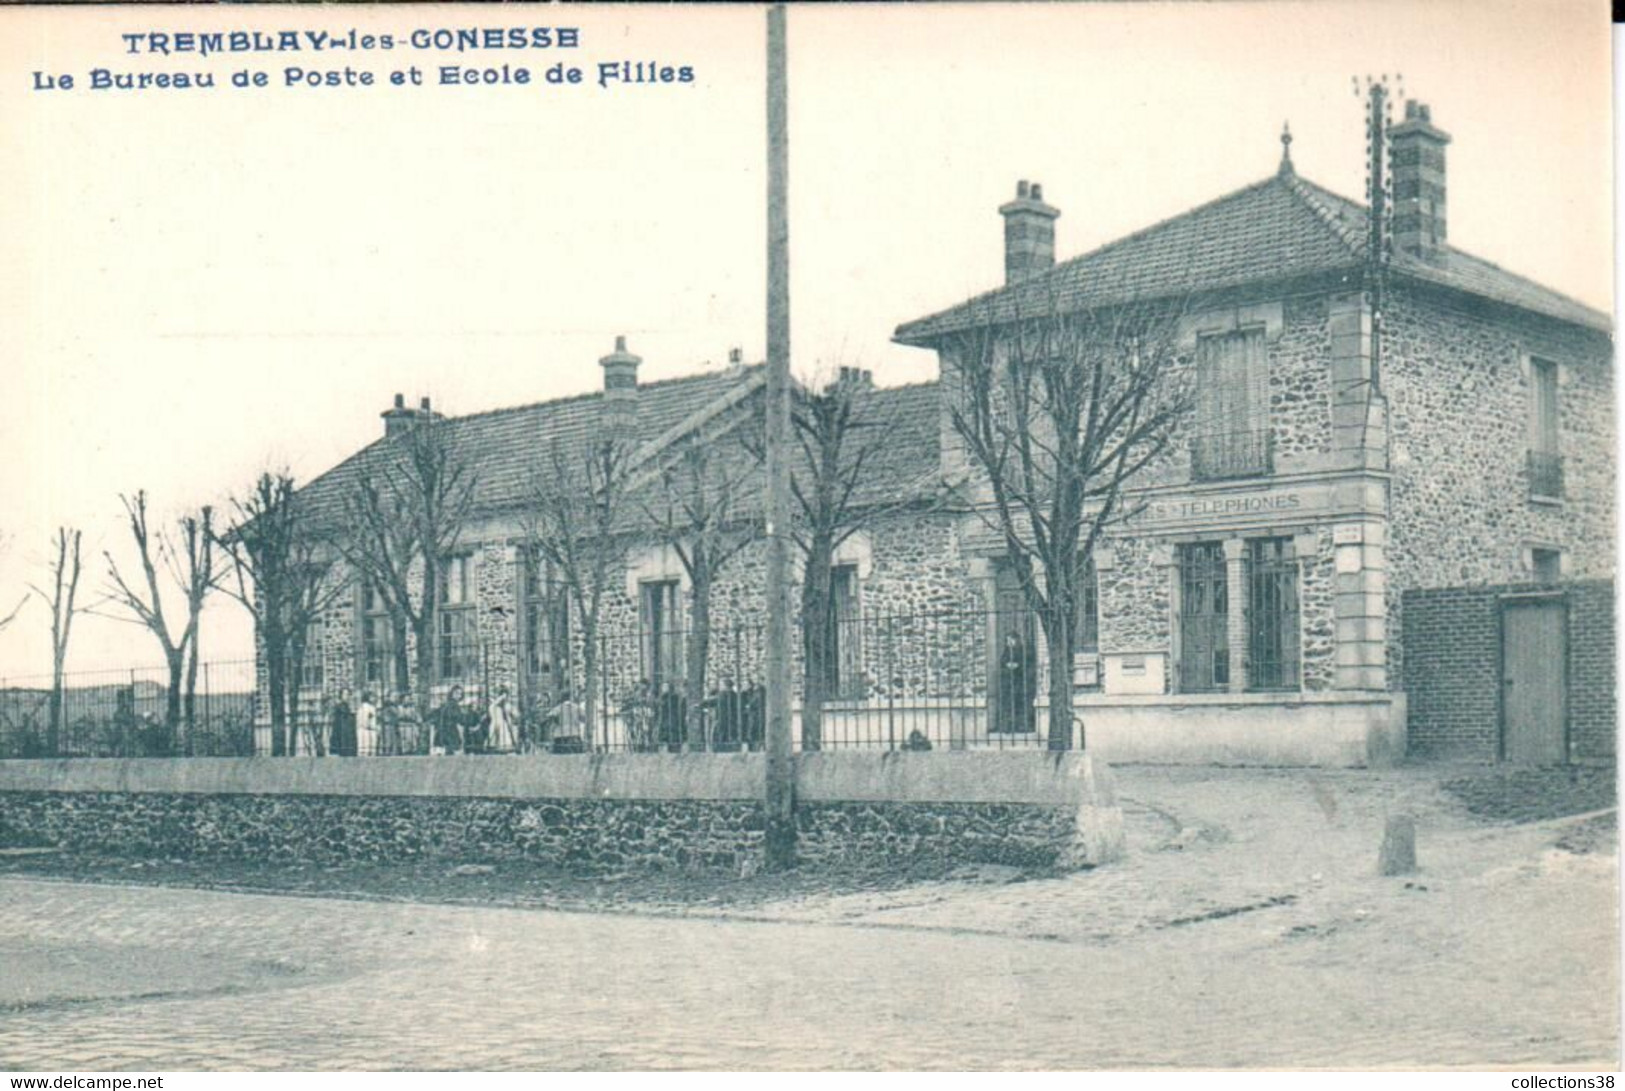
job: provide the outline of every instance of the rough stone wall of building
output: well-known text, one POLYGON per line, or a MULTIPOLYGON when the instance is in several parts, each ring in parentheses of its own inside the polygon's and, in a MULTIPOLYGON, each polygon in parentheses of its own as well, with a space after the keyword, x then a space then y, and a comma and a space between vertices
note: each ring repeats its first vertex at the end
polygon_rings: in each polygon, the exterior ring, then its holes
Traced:
POLYGON ((1100 648, 1112 652, 1168 652, 1170 645, 1170 568, 1164 557, 1167 548, 1151 538, 1126 537, 1110 539, 1111 565, 1097 567, 1100 648))
MULTIPOLYGON (((1500 752, 1501 648, 1501 600, 1508 593, 1553 589, 1524 583, 1516 584, 1406 590, 1403 596, 1403 640, 1406 650, 1404 685, 1407 695, 1410 751, 1415 756, 1494 761, 1500 752)), ((1561 585, 1568 604, 1568 704, 1570 755, 1575 760, 1612 760, 1616 746, 1614 595, 1611 579, 1561 585)))
MULTIPOLYGON (((1567 575, 1577 578, 1611 576, 1614 565, 1614 425, 1610 348, 1603 335, 1504 311, 1467 315, 1414 292, 1396 292, 1387 310, 1381 381, 1389 404, 1391 482, 1388 563, 1390 606, 1408 589, 1517 582, 1528 578, 1523 552, 1531 544, 1562 548, 1569 562, 1567 575), (1566 481, 1562 504, 1530 501, 1525 454, 1529 450, 1530 382, 1523 359, 1530 353, 1560 365, 1560 443, 1566 481)), ((1390 643, 1401 626, 1390 624, 1390 643)))
MULTIPOLYGON (((0 837, 114 854, 237 857, 281 863, 390 862, 420 859, 472 862, 533 861, 588 872, 640 868, 735 873, 760 855, 764 821, 761 803, 729 800, 525 800, 493 798, 22 792, 0 792, 0 837)), ((968 862, 995 862, 1021 866, 1052 867, 1076 835, 1075 808, 1050 805, 978 803, 825 803, 798 807, 799 859, 814 868, 949 867, 968 862)))
POLYGON ((1330 339, 1326 296, 1313 295, 1288 298, 1283 305, 1283 326, 1280 338, 1269 347, 1269 387, 1271 442, 1275 459, 1281 461, 1330 452, 1332 439, 1330 368, 1330 339))
POLYGON ((503 541, 489 541, 481 544, 472 551, 473 567, 472 578, 476 614, 475 633, 482 647, 483 668, 478 681, 480 685, 489 684, 493 692, 502 686, 512 693, 517 692, 520 684, 520 567, 515 549, 503 541))
POLYGON ((985 581, 971 576, 970 561, 962 552, 957 517, 941 514, 904 516, 873 529, 871 536, 873 566, 862 586, 861 660, 869 697, 961 696, 986 692, 988 599, 985 581))

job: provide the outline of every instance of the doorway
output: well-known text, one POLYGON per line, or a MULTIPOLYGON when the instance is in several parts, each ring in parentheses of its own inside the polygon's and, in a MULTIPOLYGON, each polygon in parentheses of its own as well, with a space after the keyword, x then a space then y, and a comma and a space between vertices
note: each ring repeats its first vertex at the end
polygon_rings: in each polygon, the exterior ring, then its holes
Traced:
POLYGON ((1504 600, 1501 615, 1502 645, 1501 678, 1502 702, 1502 756, 1506 761, 1528 764, 1560 764, 1567 760, 1567 666, 1566 609, 1563 601, 1554 597, 1504 600))

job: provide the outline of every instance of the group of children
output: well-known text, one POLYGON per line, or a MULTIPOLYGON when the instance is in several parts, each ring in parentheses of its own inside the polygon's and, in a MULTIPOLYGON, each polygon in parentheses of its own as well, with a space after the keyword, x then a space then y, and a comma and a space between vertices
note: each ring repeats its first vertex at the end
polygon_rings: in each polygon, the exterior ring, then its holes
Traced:
MULTIPOLYGON (((579 752, 588 747, 584 708, 567 694, 554 701, 542 695, 527 716, 516 711, 506 686, 497 685, 489 702, 467 699, 464 687, 454 684, 425 720, 419 717, 411 696, 379 696, 371 689, 362 692, 359 703, 352 707, 349 690, 341 690, 330 703, 321 722, 305 729, 300 749, 316 756, 378 756, 579 752)), ((636 751, 699 749, 732 751, 760 749, 765 733, 765 688, 758 683, 739 690, 730 677, 702 701, 697 725, 690 725, 689 701, 677 683, 669 680, 658 688, 646 678, 624 696, 619 708, 627 747, 636 751)))
POLYGON ((629 748, 639 751, 698 749, 729 751, 760 749, 765 733, 765 688, 759 683, 738 690, 730 677, 703 699, 696 731, 691 731, 689 701, 677 682, 668 680, 659 689, 645 678, 623 698, 620 709, 629 748))
POLYGON ((506 687, 498 685, 489 703, 466 700, 463 687, 453 685, 440 705, 431 710, 426 721, 419 717, 411 697, 386 696, 380 701, 374 690, 363 691, 359 704, 352 707, 348 690, 341 690, 331 702, 321 724, 306 729, 302 749, 317 756, 378 756, 517 753, 536 748, 541 739, 527 739, 506 687))

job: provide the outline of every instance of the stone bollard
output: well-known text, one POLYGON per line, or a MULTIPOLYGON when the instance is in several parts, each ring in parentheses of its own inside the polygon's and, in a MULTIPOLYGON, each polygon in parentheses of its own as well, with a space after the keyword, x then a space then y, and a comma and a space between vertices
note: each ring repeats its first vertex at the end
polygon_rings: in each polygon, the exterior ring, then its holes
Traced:
POLYGON ((1408 816, 1393 816, 1388 819, 1379 857, 1379 873, 1384 876, 1395 876, 1413 873, 1416 869, 1415 826, 1413 819, 1408 816))

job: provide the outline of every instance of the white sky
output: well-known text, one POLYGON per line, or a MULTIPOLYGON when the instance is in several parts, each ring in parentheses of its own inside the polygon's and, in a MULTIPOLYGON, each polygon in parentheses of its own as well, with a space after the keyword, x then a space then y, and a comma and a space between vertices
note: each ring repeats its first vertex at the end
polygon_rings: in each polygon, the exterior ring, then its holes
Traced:
MULTIPOLYGON (((0 482, 0 615, 43 573, 48 539, 59 522, 85 528, 88 588, 103 584, 102 548, 125 551, 117 493, 145 486, 162 514, 239 491, 261 467, 286 463, 307 479, 372 439, 394 391, 456 414, 579 392, 600 383, 596 360, 624 332, 651 379, 721 364, 733 344, 760 359, 764 324, 763 12, 758 8, 0 8, 0 357, 7 376, 0 482), (32 72, 215 71, 296 64, 388 70, 457 60, 435 53, 126 57, 119 32, 250 27, 393 31, 439 26, 579 25, 580 50, 467 54, 465 62, 531 66, 629 59, 695 67, 693 86, 291 89, 248 91, 32 92, 32 72)), ((1606 310, 1613 296, 1608 12, 1597 2, 1330 2, 809 8, 790 11, 792 310, 796 367, 858 363, 886 384, 932 377, 934 359, 888 343, 894 325, 995 285, 1002 276, 999 206, 1028 177, 1059 207, 1058 252, 1067 257, 1264 177, 1276 168, 1280 123, 1290 118, 1299 173, 1351 197, 1363 188, 1363 125, 1350 76, 1398 72, 1449 133, 1450 235, 1454 243, 1606 310)), ((95 618, 81 619, 70 668, 146 665, 159 657, 144 632, 95 618)), ((48 671, 48 611, 34 602, 0 639, 0 677, 48 671)), ((210 658, 248 656, 251 636, 237 606, 210 611, 210 658)))

